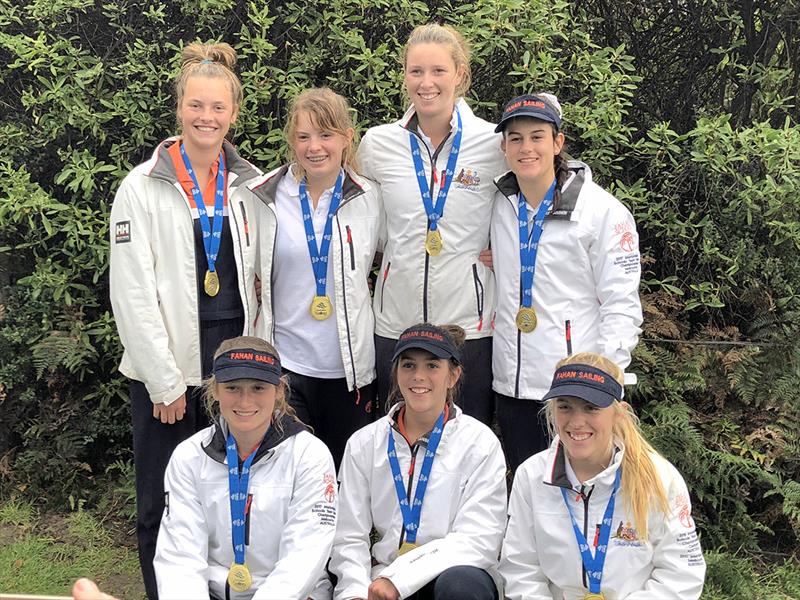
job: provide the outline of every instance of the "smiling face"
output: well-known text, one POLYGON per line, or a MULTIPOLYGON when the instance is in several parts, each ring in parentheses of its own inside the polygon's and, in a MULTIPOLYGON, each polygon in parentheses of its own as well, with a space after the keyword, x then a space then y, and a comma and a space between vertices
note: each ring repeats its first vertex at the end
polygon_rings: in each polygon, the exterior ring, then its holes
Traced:
POLYGON ((447 398, 447 393, 457 382, 461 374, 461 367, 452 367, 450 360, 437 358, 429 352, 422 350, 410 350, 401 355, 398 360, 396 370, 396 379, 399 390, 406 402, 406 410, 416 414, 424 420, 434 419, 443 411, 447 398))
POLYGON ((272 420, 278 395, 278 387, 274 385, 263 381, 250 379, 239 379, 228 382, 217 383, 213 390, 214 397, 219 403, 220 413, 227 423, 242 452, 249 452, 250 448, 263 438, 272 420))
POLYGON ((618 416, 613 405, 605 408, 600 408, 582 399, 571 397, 559 397, 554 400, 554 417, 556 430, 570 460, 570 463, 577 473, 599 473, 606 467, 611 459, 613 444, 613 428, 618 416))
POLYGON ((564 143, 564 135, 560 132, 554 134, 553 126, 547 122, 527 117, 521 117, 511 120, 505 128, 502 146, 509 167, 517 177, 518 181, 531 184, 545 182, 550 182, 555 178, 554 157, 560 153, 564 143))
POLYGON ((337 177, 343 164, 343 156, 346 148, 350 146, 354 133, 352 129, 348 129, 345 134, 330 130, 321 130, 313 121, 309 113, 302 110, 297 116, 296 126, 291 144, 293 153, 297 161, 305 172, 309 182, 319 181, 325 183, 337 177))
POLYGON ((439 119, 450 121, 456 99, 456 90, 464 75, 463 68, 457 68, 449 48, 445 44, 429 43, 419 43, 411 46, 407 52, 404 77, 405 87, 420 119, 426 120, 439 119))
POLYGON ((183 142, 189 154, 221 149, 223 140, 237 117, 238 111, 233 99, 233 95, 229 82, 219 77, 207 77, 198 75, 187 78, 180 105, 177 110, 177 118, 181 126, 183 142))

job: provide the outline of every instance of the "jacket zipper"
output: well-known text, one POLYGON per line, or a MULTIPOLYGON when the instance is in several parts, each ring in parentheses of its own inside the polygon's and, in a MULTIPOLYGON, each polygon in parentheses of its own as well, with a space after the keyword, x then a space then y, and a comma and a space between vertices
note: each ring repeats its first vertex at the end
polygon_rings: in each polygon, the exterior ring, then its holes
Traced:
MULTIPOLYGON (((408 475, 408 482, 406 492, 406 496, 410 506, 412 505, 411 492, 412 490, 413 478, 415 471, 416 456, 419 448, 419 444, 409 445, 406 439, 406 442, 409 446, 411 454, 411 458, 408 475)), ((401 524, 401 531, 399 540, 398 549, 402 546, 405 538, 405 528, 403 524, 401 524)), ((393 435, 391 430, 388 435, 393 435)))
MULTIPOLYGON (((584 539, 588 540, 588 528, 589 506, 589 499, 592 494, 594 487, 590 490, 588 495, 583 494, 583 485, 579 496, 582 498, 584 506, 584 516, 583 531, 584 539)), ((588 589, 588 585, 585 566, 583 565, 583 561, 581 561, 582 569, 582 578, 584 587, 588 589)))
POLYGON ((251 506, 253 498, 253 494, 249 492, 247 499, 245 510, 245 545, 249 547, 250 539, 250 522, 251 506))
MULTIPOLYGON (((236 266, 241 268, 243 279, 245 274, 244 270, 245 260, 243 249, 241 245, 241 236, 238 235, 238 221, 236 218, 235 210, 228 211, 232 217, 232 222, 231 231, 235 225, 237 232, 236 239, 239 251, 240 264, 236 266)), ((250 320, 248 296, 247 287, 243 281, 238 281, 240 291, 243 295, 243 307, 245 314, 245 321, 248 331, 252 325, 254 327, 255 323, 251 324, 250 320)), ((240 206, 242 210, 244 222, 244 230, 247 237, 247 244, 249 247, 249 237, 247 219, 244 210, 244 204, 240 200, 240 206)), ((233 238, 233 233, 230 234, 233 238)))
MULTIPOLYGON (((348 311, 347 301, 346 282, 344 268, 344 251, 341 232, 341 225, 337 214, 336 219, 340 245, 340 259, 342 283, 342 289, 341 294, 345 316, 345 321, 351 368, 352 368, 354 388, 358 390, 358 384, 356 374, 356 370, 352 345, 351 335, 348 311)), ((351 262, 353 259, 353 251, 349 226, 346 225, 347 236, 350 247, 351 262)))
POLYGON ((472 267, 476 297, 476 303, 478 318, 479 320, 477 330, 481 331, 483 327, 484 297, 484 287, 478 275, 477 264, 473 263, 472 267))
POLYGON ((355 266, 354 249, 352 238, 352 233, 349 225, 346 225, 347 241, 349 248, 351 270, 355 270, 355 266))
POLYGON ((385 269, 383 274, 381 287, 380 306, 380 312, 383 313, 384 303, 384 292, 386 283, 389 273, 391 265, 391 261, 388 261, 385 269))
POLYGON ((240 207, 243 217, 245 237, 246 237, 246 246, 250 247, 249 224, 244 203, 243 201, 239 201, 240 207))
MULTIPOLYGON (((521 350, 522 332, 517 327, 517 359, 516 364, 515 387, 515 392, 514 394, 515 398, 519 398, 519 386, 521 371, 521 350)), ((519 306, 522 307, 523 296, 522 279, 520 274, 519 291, 519 306)), ((518 221, 518 213, 511 199, 506 196, 511 204, 514 211, 517 216, 518 221)))

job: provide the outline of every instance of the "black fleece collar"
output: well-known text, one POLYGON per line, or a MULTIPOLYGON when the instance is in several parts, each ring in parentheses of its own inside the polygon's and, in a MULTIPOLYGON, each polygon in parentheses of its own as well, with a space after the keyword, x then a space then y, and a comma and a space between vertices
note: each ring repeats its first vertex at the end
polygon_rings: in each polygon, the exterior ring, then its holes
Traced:
MULTIPOLYGON (((271 425, 253 460, 253 465, 280 443, 299 433, 309 429, 303 423, 288 415, 282 415, 280 422, 281 428, 271 425)), ((203 449, 208 456, 217 462, 225 465, 227 439, 221 423, 216 421, 214 434, 211 440, 203 449)))

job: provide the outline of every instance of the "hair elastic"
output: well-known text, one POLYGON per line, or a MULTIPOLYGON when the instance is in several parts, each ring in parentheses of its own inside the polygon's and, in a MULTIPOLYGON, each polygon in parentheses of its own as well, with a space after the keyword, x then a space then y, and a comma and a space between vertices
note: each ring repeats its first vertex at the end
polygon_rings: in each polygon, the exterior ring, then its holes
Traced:
POLYGON ((201 66, 203 64, 213 64, 215 61, 211 59, 205 58, 207 59, 202 59, 200 62, 201 66))

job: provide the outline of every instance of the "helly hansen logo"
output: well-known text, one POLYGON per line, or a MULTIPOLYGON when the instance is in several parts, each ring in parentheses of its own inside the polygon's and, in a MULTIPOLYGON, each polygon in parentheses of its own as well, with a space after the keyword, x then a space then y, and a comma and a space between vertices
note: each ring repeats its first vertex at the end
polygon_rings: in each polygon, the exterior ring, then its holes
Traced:
POLYGON ((129 220, 125 221, 120 221, 115 224, 115 243, 126 243, 131 241, 131 232, 130 221, 129 220))

